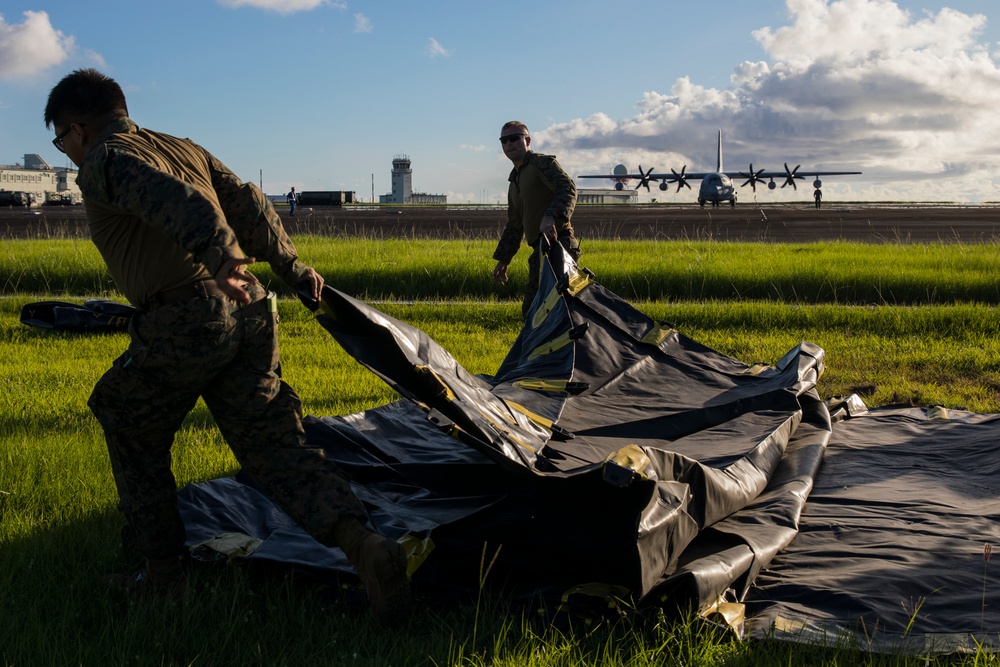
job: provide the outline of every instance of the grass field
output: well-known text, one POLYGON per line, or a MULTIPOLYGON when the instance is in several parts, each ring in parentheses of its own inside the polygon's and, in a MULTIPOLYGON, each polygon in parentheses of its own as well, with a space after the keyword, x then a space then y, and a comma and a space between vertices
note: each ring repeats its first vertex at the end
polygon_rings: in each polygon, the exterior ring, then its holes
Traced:
MULTIPOLYGON (((262 580, 243 566, 197 571, 185 603, 130 602, 106 590, 102 575, 131 567, 119 548, 116 500, 101 432, 85 404, 93 384, 126 344, 125 335, 75 335, 24 327, 16 319, 22 304, 51 297, 79 301, 92 296, 116 296, 96 252, 87 241, 5 241, 0 252, 0 359, 0 564, 0 662, 5 665, 234 665, 609 665, 1000 664, 988 654, 932 660, 863 654, 851 646, 823 649, 768 642, 737 642, 693 620, 648 625, 630 621, 565 634, 536 624, 491 599, 469 608, 423 608, 408 627, 388 634, 332 596, 277 577, 262 580)), ((774 362, 803 339, 826 349, 828 370, 818 385, 822 396, 860 392, 869 404, 944 405, 1000 413, 1000 342, 995 277, 997 246, 762 246, 680 242, 588 244, 585 262, 603 283, 634 290, 629 300, 652 317, 673 322, 682 332, 743 362, 774 362)), ((521 326, 515 288, 497 294, 488 279, 490 247, 476 242, 342 241, 307 237, 297 240, 302 255, 339 288, 380 302, 380 309, 427 332, 473 373, 494 372, 521 326), (423 295, 436 302, 400 303, 423 295)), ((293 299, 280 303, 284 375, 304 398, 306 412, 320 415, 349 414, 394 400, 393 391, 347 356, 293 299)), ((234 473, 236 464, 200 403, 177 436, 174 467, 180 485, 234 473)), ((514 283, 523 281, 523 258, 518 257, 514 283)))

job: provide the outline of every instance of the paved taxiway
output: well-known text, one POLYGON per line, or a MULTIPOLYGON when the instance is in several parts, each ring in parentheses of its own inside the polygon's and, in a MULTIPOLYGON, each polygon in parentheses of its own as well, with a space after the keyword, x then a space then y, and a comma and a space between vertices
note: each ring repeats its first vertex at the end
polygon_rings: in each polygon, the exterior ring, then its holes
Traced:
MULTIPOLYGON (((810 242, 826 240, 847 240, 874 243, 913 243, 942 242, 989 243, 1000 241, 1000 206, 888 205, 839 205, 832 203, 819 210, 803 204, 700 208, 696 206, 660 205, 577 206, 573 223, 580 238, 667 239, 781 242, 810 242)), ((289 232, 348 236, 442 238, 496 238, 507 219, 504 207, 453 206, 448 208, 398 207, 301 208, 294 219, 283 209, 279 209, 289 232)), ((42 207, 31 209, 0 209, 0 238, 86 236, 86 225, 82 207, 42 207)))

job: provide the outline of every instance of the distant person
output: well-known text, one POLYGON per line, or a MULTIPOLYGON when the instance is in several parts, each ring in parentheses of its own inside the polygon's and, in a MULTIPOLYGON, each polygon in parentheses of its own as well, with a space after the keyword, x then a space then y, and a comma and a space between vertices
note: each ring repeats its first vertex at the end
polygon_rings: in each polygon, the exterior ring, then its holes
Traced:
POLYGON ((295 216, 295 209, 297 202, 297 197, 294 186, 293 188, 292 186, 290 192, 286 195, 286 199, 289 206, 291 216, 295 216))
POLYGON ((820 209, 822 200, 822 192, 820 188, 816 188, 814 192, 814 196, 815 206, 816 209, 820 209))
POLYGON ((308 443, 301 422, 301 399, 281 378, 275 300, 245 268, 261 257, 283 281, 319 300, 324 280, 314 269, 301 263, 272 205, 255 185, 242 182, 224 165, 196 143, 139 127, 129 118, 124 94, 117 83, 94 69, 67 74, 50 92, 44 114, 45 126, 55 128, 54 144, 79 167, 77 182, 82 192, 90 233, 120 291, 140 310, 130 323, 131 344, 97 383, 88 403, 104 430, 113 474, 127 526, 145 560, 145 569, 134 575, 111 575, 111 582, 131 593, 178 598, 185 588, 184 547, 185 538, 171 466, 171 445, 186 415, 201 396, 244 471, 261 484, 282 509, 323 545, 340 547, 357 569, 378 620, 397 621, 410 603, 406 552, 398 543, 366 530, 367 512, 323 450, 308 443))
POLYGON ((519 121, 510 121, 503 125, 500 136, 502 150, 514 166, 509 176, 508 201, 508 219, 493 256, 497 263, 493 271, 493 280, 500 285, 507 283, 509 265, 519 249, 522 239, 534 249, 529 258, 529 276, 522 305, 522 315, 526 317, 539 285, 542 256, 539 247, 539 240, 542 234, 561 244, 573 259, 578 261, 580 257, 580 244, 574 235, 571 220, 577 197, 575 183, 560 166, 554 156, 535 153, 530 150, 531 137, 527 126, 519 121))

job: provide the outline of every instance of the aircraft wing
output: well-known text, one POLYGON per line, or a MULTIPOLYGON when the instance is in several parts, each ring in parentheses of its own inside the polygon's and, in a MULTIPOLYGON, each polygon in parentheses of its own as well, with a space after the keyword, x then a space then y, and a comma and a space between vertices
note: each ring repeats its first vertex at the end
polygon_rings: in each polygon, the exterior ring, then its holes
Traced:
MULTIPOLYGON (((803 170, 797 173, 793 169, 794 178, 800 178, 822 176, 847 175, 859 175, 863 173, 859 171, 827 171, 803 170)), ((757 179, 784 178, 788 177, 788 172, 782 171, 764 171, 756 175, 757 179)), ((727 171, 725 172, 720 172, 733 179, 746 178, 749 176, 749 172, 733 171, 727 171)), ((693 178, 697 176, 694 174, 688 174, 688 177, 693 178)), ((704 174, 698 176, 704 177, 704 174)))
MULTIPOLYGON (((624 173, 626 174, 612 174, 580 175, 576 178, 595 178, 624 180, 638 179, 640 180, 647 179, 651 181, 668 180, 675 180, 681 175, 673 173, 660 173, 638 174, 624 173)), ((704 173, 684 173, 682 178, 689 179, 701 179, 710 174, 709 171, 704 173)))
MULTIPOLYGON (((578 175, 577 178, 623 179, 647 179, 651 181, 665 180, 675 180, 681 175, 677 173, 651 173, 647 174, 635 173, 606 174, 578 175)), ((861 171, 830 171, 802 170, 798 173, 794 172, 796 178, 842 175, 861 175, 861 171)), ((724 172, 691 172, 683 173, 683 178, 697 180, 716 173, 722 173, 733 179, 748 177, 748 172, 736 171, 726 171, 724 172)), ((759 179, 772 178, 787 178, 788 172, 783 171, 764 171, 756 175, 759 179)))

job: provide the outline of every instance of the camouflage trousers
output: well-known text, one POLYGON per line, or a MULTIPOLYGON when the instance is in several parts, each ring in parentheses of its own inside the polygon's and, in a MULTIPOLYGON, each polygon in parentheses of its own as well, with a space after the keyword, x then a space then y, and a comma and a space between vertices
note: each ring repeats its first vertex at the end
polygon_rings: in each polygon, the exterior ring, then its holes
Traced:
MULTIPOLYGON (((539 245, 535 243, 533 251, 529 258, 529 274, 522 304, 522 317, 526 319, 531 305, 539 288, 541 264, 543 259, 543 253, 539 250, 539 245)), ((575 261, 579 261, 581 253, 579 240, 575 238, 572 229, 559 232, 558 237, 559 242, 567 252, 575 261)))
POLYGON ((130 323, 131 344, 97 383, 88 403, 104 430, 121 509, 143 555, 157 559, 182 553, 186 533, 178 509, 175 479, 171 470, 171 449, 176 432, 201 395, 240 465, 258 482, 287 514, 321 543, 334 547, 333 527, 342 516, 352 515, 366 522, 367 512, 321 448, 308 446, 301 422, 301 398, 281 378, 277 336, 277 313, 261 287, 249 288, 254 302, 244 307, 219 292, 206 294, 139 312, 130 323))

